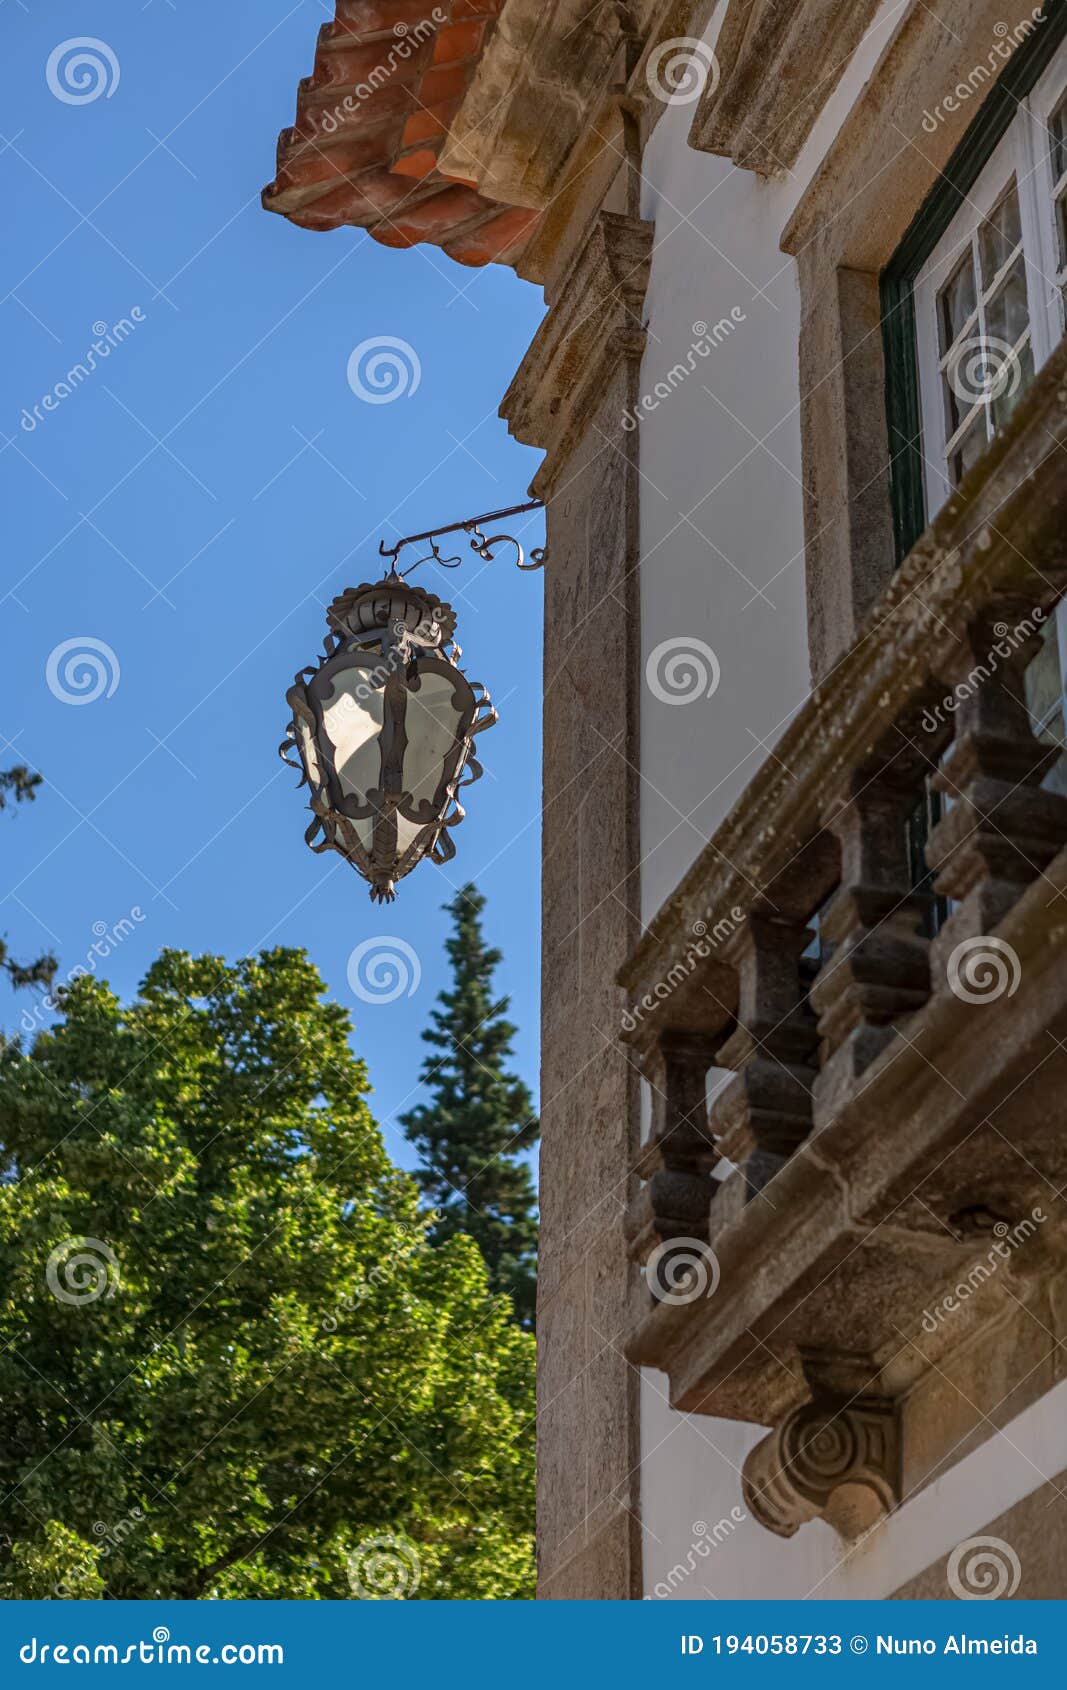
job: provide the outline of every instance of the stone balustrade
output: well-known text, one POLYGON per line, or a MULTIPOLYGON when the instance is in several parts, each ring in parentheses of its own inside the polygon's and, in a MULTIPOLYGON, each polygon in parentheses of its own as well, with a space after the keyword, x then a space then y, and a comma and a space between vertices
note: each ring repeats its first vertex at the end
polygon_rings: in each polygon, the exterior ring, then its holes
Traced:
MULTIPOLYGON (((1058 750, 1036 737, 1026 701, 1026 674, 1067 584, 1067 348, 1060 346, 1012 420, 895 575, 853 647, 812 695, 638 946, 620 977, 628 999, 623 1035, 651 1088, 653 1109, 628 1230, 635 1265, 648 1279, 647 1311, 628 1348, 632 1360, 668 1373, 673 1406, 773 1427, 745 1465, 748 1504, 771 1530, 787 1534, 815 1515, 864 1528, 936 1468, 940 1446, 927 1423, 904 1414, 932 1369, 959 1378, 959 1351, 982 1318, 1005 1327, 1005 1290, 1023 1304, 1024 1258, 1060 1272, 1060 1205, 1051 1196, 1067 1182, 1067 1136, 1049 1100, 1067 1081, 1067 801, 1048 778, 1058 750), (1040 1253, 1028 1244, 956 1324, 928 1315, 968 1263, 1045 1202, 1048 1223, 1040 1253), (941 818, 917 840, 916 818, 938 794, 941 818), (704 1102, 707 1071, 718 1072, 710 1110, 704 1102), (673 1254, 690 1269, 663 1273, 673 1254)), ((1040 1367, 1034 1390, 1064 1372, 1063 1345, 1040 1367)))

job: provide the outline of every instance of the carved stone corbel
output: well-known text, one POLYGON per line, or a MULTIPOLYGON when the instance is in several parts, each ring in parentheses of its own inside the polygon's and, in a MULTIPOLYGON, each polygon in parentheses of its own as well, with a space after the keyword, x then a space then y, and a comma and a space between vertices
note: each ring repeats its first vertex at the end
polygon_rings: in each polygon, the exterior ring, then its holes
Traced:
POLYGON ((742 1488, 746 1507, 761 1524, 779 1536, 790 1537, 809 1520, 822 1518, 844 1536, 852 1539, 869 1530, 900 1501, 900 1445, 898 1417, 893 1405, 880 1399, 859 1398, 847 1403, 812 1402, 795 1410, 750 1452, 743 1467, 742 1488))

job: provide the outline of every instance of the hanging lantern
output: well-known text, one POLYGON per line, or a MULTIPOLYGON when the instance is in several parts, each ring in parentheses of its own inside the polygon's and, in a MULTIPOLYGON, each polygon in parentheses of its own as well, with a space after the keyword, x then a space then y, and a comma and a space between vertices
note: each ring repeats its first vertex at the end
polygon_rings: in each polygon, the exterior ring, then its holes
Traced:
POLYGON ((471 550, 488 564, 501 546, 513 547, 516 566, 524 571, 544 567, 545 549, 531 551, 529 563, 521 543, 509 533, 486 537, 482 524, 544 508, 534 501, 407 537, 378 550, 391 564, 383 580, 344 591, 330 606, 324 654, 318 665, 300 670, 286 696, 293 716, 279 752, 309 788, 312 819, 304 837, 315 852, 338 850, 369 883, 372 901, 393 902, 397 883, 425 857, 441 865, 456 855, 450 831, 465 818, 458 791, 473 784, 484 772, 473 754, 473 738, 498 720, 485 687, 470 682, 458 666, 461 651, 454 641, 456 619, 453 609, 407 581, 413 570, 430 561, 445 569, 460 567, 461 557, 444 558, 436 542, 443 534, 467 533, 471 550), (430 545, 402 574, 398 562, 405 547, 430 545))
POLYGON ((457 793, 484 772, 472 752, 474 737, 498 720, 484 687, 469 681, 457 665, 461 650, 453 643, 456 621, 452 608, 407 582, 395 570, 378 583, 344 591, 329 607, 325 654, 317 666, 300 670, 286 696, 293 716, 280 754, 304 775, 313 819, 304 837, 315 852, 338 850, 370 884, 371 899, 391 903, 397 883, 425 857, 440 865, 456 855, 450 831, 465 818, 457 793))

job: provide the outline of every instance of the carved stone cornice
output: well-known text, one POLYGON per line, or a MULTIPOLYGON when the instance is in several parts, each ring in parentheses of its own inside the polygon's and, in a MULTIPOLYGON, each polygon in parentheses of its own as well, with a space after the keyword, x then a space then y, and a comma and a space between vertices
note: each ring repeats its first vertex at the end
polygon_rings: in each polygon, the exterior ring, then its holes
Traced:
POLYGON ((663 43, 703 38, 716 0, 507 0, 442 150, 441 170, 478 187, 483 196, 541 213, 537 236, 521 257, 520 275, 542 284, 567 264, 572 241, 579 238, 592 207, 602 204, 622 166, 624 150, 618 124, 618 101, 624 95, 631 110, 641 112, 645 140, 669 104, 650 89, 649 59, 663 43))
POLYGON ((856 1538, 874 1525, 901 1500, 899 1417, 891 1404, 862 1398, 839 1404, 816 1401, 796 1409, 748 1454, 742 1473, 742 1493, 749 1512, 774 1534, 789 1538, 806 1522, 821 1517, 847 1538, 856 1538))
POLYGON ((843 74, 852 55, 879 8, 880 0, 732 0, 716 43, 717 77, 710 78, 697 110, 689 139, 695 148, 731 158, 738 165, 766 175, 791 170, 819 114, 843 74))
POLYGON ((605 383, 621 357, 639 359, 645 347, 644 302, 648 284, 654 230, 651 224, 611 212, 601 212, 558 290, 503 401, 500 412, 513 435, 523 443, 544 449, 547 455, 530 491, 548 500, 556 477, 588 425, 590 409, 601 399, 605 383))
POLYGON ((989 84, 1014 49, 1003 37, 1006 22, 1032 28, 1029 5, 1007 13, 1001 0, 940 0, 935 8, 914 1, 888 18, 891 25, 875 68, 839 126, 800 199, 781 238, 782 251, 799 257, 815 243, 824 248, 833 264, 876 274, 889 262, 911 220, 925 200, 936 174, 944 169, 974 116, 979 102, 973 98, 951 98, 963 67, 977 67, 977 76, 988 72, 989 84))
POLYGON ((493 181, 496 196, 507 203, 542 210, 556 191, 566 160, 581 136, 592 108, 599 103, 622 40, 616 8, 610 3, 595 5, 588 0, 508 0, 442 153, 442 169, 447 175, 474 182, 493 181))

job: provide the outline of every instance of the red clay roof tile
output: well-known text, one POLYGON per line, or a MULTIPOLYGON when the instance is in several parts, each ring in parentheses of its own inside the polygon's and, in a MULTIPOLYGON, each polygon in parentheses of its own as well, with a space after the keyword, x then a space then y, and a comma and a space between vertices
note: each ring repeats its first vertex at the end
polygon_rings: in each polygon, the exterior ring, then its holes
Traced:
POLYGON ((442 175, 436 167, 441 145, 466 93, 503 0, 335 0, 335 18, 319 30, 312 75, 298 83, 296 123, 279 136, 276 178, 263 192, 263 205, 307 229, 328 230, 347 224, 364 227, 381 244, 398 248, 428 240, 465 265, 516 262, 538 221, 538 213, 485 199, 470 185, 442 175))

